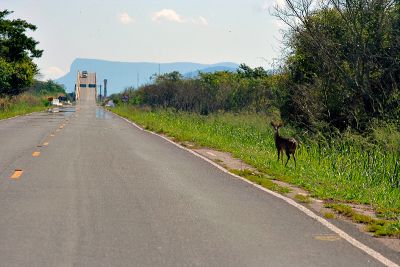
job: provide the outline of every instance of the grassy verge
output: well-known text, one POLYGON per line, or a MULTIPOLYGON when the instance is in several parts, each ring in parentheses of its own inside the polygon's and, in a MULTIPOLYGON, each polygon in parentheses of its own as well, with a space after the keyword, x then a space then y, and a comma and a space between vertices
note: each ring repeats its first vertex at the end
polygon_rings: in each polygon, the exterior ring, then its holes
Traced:
POLYGON ((325 207, 330 208, 337 212, 337 213, 342 215, 350 219, 354 222, 357 223, 365 224, 367 232, 372 232, 376 236, 392 236, 400 238, 400 221, 393 221, 377 219, 371 217, 366 215, 355 212, 350 206, 343 204, 338 204, 334 203, 332 204, 326 204, 325 207))
MULTIPOLYGON (((399 220, 400 212, 400 157, 398 153, 377 149, 365 150, 355 142, 345 142, 339 139, 337 144, 323 145, 316 143, 301 144, 297 154, 298 163, 296 169, 291 161, 286 168, 281 162, 277 162, 277 158, 272 129, 269 125, 269 118, 261 115, 247 114, 236 115, 232 114, 216 114, 208 116, 163 110, 153 111, 147 111, 125 106, 120 106, 113 109, 115 113, 134 121, 153 131, 165 133, 179 141, 190 141, 202 146, 210 147, 231 153, 236 157, 255 167, 261 172, 303 188, 309 191, 312 196, 324 199, 373 205, 378 210, 381 217, 385 219, 399 220)), ((288 128, 282 130, 282 135, 293 135, 288 128)))
POLYGON ((281 193, 281 194, 285 194, 290 192, 290 189, 286 187, 280 186, 274 183, 267 177, 261 174, 255 174, 248 170, 231 170, 229 171, 247 179, 252 182, 262 186, 262 187, 281 193))
POLYGON ((24 94, 17 97, 5 99, 0 99, 0 120, 20 115, 28 114, 29 113, 38 111, 42 111, 46 109, 46 102, 44 99, 34 96, 28 94, 24 94))

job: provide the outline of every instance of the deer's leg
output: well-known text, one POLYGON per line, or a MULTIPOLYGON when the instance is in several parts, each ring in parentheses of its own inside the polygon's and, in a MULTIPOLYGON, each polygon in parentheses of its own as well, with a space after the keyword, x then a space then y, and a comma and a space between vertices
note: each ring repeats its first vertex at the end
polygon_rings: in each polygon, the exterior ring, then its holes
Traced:
POLYGON ((279 164, 280 156, 280 151, 281 150, 277 149, 278 157, 278 162, 279 164))
POLYGON ((295 169, 297 167, 296 164, 295 152, 294 154, 293 152, 293 157, 295 164, 295 169))
POLYGON ((290 158, 290 154, 291 153, 287 152, 286 151, 287 159, 285 166, 286 167, 290 158))

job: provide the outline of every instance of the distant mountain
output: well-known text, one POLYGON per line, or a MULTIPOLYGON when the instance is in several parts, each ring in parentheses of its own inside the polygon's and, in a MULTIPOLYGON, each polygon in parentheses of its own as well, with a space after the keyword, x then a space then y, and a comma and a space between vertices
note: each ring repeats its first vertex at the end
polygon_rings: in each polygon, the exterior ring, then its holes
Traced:
POLYGON ((130 85, 136 87, 144 84, 151 83, 150 78, 153 74, 164 73, 168 73, 173 71, 177 71, 184 75, 184 77, 194 77, 198 75, 199 71, 204 72, 212 72, 225 70, 228 71, 235 71, 239 65, 235 63, 227 62, 212 64, 203 64, 187 62, 167 63, 133 62, 119 62, 91 59, 79 59, 74 60, 70 68, 70 72, 55 81, 58 83, 63 84, 66 86, 68 92, 73 92, 76 79, 77 72, 85 70, 89 72, 96 72, 97 76, 97 83, 102 85, 104 79, 108 79, 108 94, 116 93, 120 92, 130 85))

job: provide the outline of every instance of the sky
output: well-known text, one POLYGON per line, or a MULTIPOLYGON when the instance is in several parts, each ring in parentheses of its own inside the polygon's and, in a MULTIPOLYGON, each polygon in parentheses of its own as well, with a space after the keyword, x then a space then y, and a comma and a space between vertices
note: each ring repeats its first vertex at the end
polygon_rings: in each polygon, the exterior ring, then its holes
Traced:
POLYGON ((178 62, 214 63, 225 62, 245 63, 253 67, 261 66, 268 69, 281 54, 281 30, 283 26, 279 20, 270 14, 270 7, 282 4, 282 0, 130 0, 0 0, 0 10, 7 9, 15 12, 8 18, 21 18, 37 26, 37 31, 27 33, 40 43, 37 48, 44 50, 43 56, 35 61, 39 67, 42 80, 55 79, 67 73, 74 58, 87 58, 129 62, 155 62, 159 63, 178 62))

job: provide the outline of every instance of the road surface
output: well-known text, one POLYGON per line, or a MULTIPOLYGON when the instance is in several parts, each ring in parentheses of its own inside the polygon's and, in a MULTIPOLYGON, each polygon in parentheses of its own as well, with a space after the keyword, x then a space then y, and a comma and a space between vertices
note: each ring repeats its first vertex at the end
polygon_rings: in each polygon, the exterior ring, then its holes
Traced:
MULTIPOLYGON (((246 266, 383 266, 380 262, 353 246, 319 223, 283 201, 219 170, 210 164, 156 136, 140 130, 123 120, 95 106, 92 95, 87 92, 87 98, 83 97, 75 112, 37 113, 0 122, 0 266, 7 266, 246 266), (23 171, 16 174, 15 170, 23 171)), ((380 252, 398 263, 400 258, 395 253, 382 248, 380 252)))

